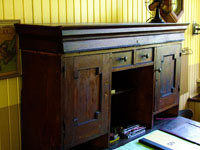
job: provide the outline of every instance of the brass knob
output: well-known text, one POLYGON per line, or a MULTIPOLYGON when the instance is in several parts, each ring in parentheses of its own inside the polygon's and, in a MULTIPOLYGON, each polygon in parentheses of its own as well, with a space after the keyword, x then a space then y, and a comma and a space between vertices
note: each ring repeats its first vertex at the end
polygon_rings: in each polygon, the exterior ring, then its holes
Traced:
POLYGON ((73 118, 73 122, 78 122, 78 118, 73 118))
POLYGON ((160 73, 162 70, 162 68, 159 68, 154 71, 158 71, 160 73))
POLYGON ((99 119, 101 114, 99 111, 96 111, 95 114, 95 119, 99 119))
POLYGON ((128 60, 128 56, 123 56, 125 57, 121 57, 120 60, 121 61, 127 62, 126 61, 128 60))
POLYGON ((74 117, 76 118, 73 118, 74 125, 77 126, 78 126, 78 118, 74 117))

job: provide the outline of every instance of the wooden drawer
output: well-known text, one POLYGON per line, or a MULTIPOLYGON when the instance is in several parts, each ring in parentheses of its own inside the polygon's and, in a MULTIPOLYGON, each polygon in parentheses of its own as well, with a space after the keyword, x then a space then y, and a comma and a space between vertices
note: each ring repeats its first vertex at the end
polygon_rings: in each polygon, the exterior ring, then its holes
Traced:
POLYGON ((118 67, 122 66, 131 65, 132 63, 132 51, 127 51, 129 52, 125 52, 113 53, 112 56, 112 66, 114 67, 118 67))
POLYGON ((137 49, 135 53, 135 64, 141 63, 145 63, 148 62, 153 61, 153 49, 151 48, 147 48, 149 49, 137 49))

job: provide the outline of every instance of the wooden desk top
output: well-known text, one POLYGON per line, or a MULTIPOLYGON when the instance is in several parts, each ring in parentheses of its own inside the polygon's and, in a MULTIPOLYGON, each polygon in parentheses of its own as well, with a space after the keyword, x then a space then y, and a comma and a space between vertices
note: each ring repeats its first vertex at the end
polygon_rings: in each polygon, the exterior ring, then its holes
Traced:
POLYGON ((162 24, 158 23, 145 23, 141 24, 75 24, 45 24, 41 25, 21 24, 15 24, 16 30, 20 37, 20 41, 25 41, 19 45, 21 49, 32 50, 36 50, 47 51, 47 49, 51 52, 63 53, 82 52, 100 50, 111 49, 116 48, 137 46, 141 46, 153 44, 162 44, 162 43, 182 41, 184 40, 184 31, 187 29, 188 23, 177 24, 173 23, 166 23, 162 24), (42 45, 38 39, 42 39, 42 45), (43 46, 46 45, 46 47, 43 46))

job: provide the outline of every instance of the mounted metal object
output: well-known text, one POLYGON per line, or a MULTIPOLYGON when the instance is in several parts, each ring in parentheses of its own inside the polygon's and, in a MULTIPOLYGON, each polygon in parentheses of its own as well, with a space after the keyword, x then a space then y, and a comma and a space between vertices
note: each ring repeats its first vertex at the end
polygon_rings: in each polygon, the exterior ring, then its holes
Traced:
POLYGON ((200 29, 200 25, 196 23, 194 23, 193 26, 193 35, 197 35, 200 34, 200 31, 199 33, 200 29))

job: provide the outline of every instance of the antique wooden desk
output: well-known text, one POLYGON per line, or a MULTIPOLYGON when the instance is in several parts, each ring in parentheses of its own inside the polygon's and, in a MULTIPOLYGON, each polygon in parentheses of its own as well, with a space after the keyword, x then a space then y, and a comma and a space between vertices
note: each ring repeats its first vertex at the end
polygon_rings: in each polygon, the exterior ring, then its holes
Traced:
POLYGON ((188 24, 115 24, 93 25, 32 25, 16 24, 16 30, 19 35, 20 43, 20 47, 22 50, 23 86, 21 111, 22 109, 22 144, 23 150, 59 150, 68 149, 86 142, 94 145, 97 147, 109 147, 109 134, 111 126, 126 125, 136 123, 143 125, 150 128, 154 125, 154 120, 155 116, 168 114, 177 115, 179 102, 181 43, 184 39, 184 32, 188 24))

